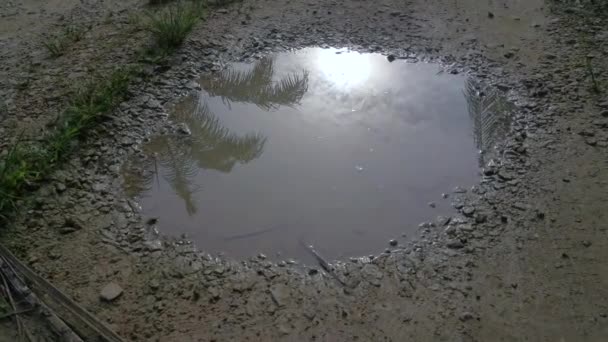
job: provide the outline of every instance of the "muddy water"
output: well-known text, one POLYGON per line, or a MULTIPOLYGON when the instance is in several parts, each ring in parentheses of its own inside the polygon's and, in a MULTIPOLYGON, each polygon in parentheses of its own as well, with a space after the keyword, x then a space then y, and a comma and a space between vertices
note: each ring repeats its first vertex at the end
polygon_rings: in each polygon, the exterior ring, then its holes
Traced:
POLYGON ((261 253, 274 257, 310 260, 310 254, 301 244, 313 244, 326 258, 343 258, 378 252, 386 248, 389 238, 404 239, 403 235, 411 235, 420 221, 452 213, 449 201, 440 196, 458 186, 471 186, 478 178, 478 166, 483 160, 478 151, 492 146, 494 137, 506 127, 504 120, 488 119, 488 96, 479 97, 474 85, 463 76, 442 73, 439 65, 390 61, 383 55, 350 52, 343 50, 310 48, 294 53, 283 53, 248 64, 237 64, 222 73, 201 77, 201 93, 183 99, 173 110, 172 119, 182 123, 182 134, 155 137, 143 148, 149 158, 141 162, 145 176, 127 177, 127 187, 139 200, 146 214, 159 219, 159 229, 166 234, 187 234, 201 249, 234 257, 249 257, 261 253), (428 202, 437 202, 433 209, 428 202))

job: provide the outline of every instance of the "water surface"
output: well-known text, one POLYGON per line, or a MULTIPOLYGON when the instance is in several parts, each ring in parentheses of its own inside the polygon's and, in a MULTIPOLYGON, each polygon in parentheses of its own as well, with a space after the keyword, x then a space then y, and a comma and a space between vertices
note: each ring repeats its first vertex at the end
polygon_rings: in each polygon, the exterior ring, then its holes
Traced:
POLYGON ((173 110, 172 119, 185 125, 192 135, 181 134, 154 137, 143 149, 150 158, 134 163, 146 170, 145 176, 127 177, 126 188, 140 200, 145 214, 159 218, 160 231, 167 234, 187 234, 200 248, 209 252, 222 252, 233 257, 249 257, 261 252, 269 256, 310 260, 310 255, 301 243, 312 244, 329 259, 363 255, 384 250, 390 237, 403 240, 402 234, 412 234, 419 222, 452 213, 448 200, 442 200, 440 195, 457 186, 471 186, 478 180, 478 165, 484 162, 477 151, 490 148, 505 129, 506 121, 491 113, 501 110, 491 96, 480 95, 476 84, 462 76, 443 73, 438 65, 389 60, 380 54, 362 54, 344 50, 311 48, 292 53, 281 53, 250 64, 236 64, 221 73, 200 77, 201 93, 181 99, 173 110), (434 209, 428 202, 438 202, 434 209))

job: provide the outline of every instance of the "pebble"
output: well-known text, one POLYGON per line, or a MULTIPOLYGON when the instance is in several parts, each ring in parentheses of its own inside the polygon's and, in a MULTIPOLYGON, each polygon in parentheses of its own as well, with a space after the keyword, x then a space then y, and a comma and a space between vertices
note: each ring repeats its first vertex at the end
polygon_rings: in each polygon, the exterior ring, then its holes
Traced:
POLYGON ((596 146, 598 143, 597 139, 596 139, 592 137, 589 137, 585 139, 585 143, 588 145, 592 146, 596 146))
POLYGON ((465 216, 470 217, 475 213, 475 207, 470 206, 466 206, 462 208, 462 212, 465 216))
POLYGON ((123 290, 119 285, 114 282, 112 282, 108 284, 101 290, 100 295, 101 300, 109 302, 113 301, 123 294, 123 290))
POLYGON ((498 173, 499 178, 500 178, 504 180, 512 180, 514 178, 513 175, 506 171, 502 170, 501 169, 498 173))
POLYGON ((55 188, 57 191, 57 192, 61 193, 67 190, 67 188, 65 184, 60 182, 55 184, 55 188))
POLYGON ((448 241, 446 245, 448 248, 455 249, 459 249, 464 248, 464 244, 459 240, 450 240, 452 241, 448 241))
POLYGON ((513 204, 512 207, 519 210, 527 210, 528 208, 529 207, 525 204, 520 202, 517 202, 513 204))
POLYGON ((290 297, 291 296, 291 292, 288 286, 283 284, 278 284, 271 287, 270 292, 272 300, 274 301, 276 305, 280 307, 285 305, 290 297))
POLYGON ((395 246, 399 245, 398 244, 398 241, 396 239, 392 239, 389 241, 389 245, 394 247, 395 246))
POLYGON ((460 320, 464 322, 467 321, 468 321, 474 318, 474 315, 472 313, 468 312, 463 312, 459 317, 460 320))
POLYGON ((191 131, 188 126, 188 125, 184 123, 180 123, 177 127, 177 129, 180 134, 187 135, 191 135, 191 131))
POLYGON ((453 192, 456 193, 466 193, 467 191, 468 190, 459 186, 458 186, 454 188, 453 192))

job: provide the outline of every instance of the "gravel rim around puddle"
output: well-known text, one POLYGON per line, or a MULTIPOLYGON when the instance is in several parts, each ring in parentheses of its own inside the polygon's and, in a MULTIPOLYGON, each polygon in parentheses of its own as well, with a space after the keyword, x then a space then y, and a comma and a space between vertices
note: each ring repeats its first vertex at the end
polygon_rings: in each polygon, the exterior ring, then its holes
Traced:
MULTIPOLYGON (((590 59, 600 84, 608 84, 603 55, 608 51, 607 21, 587 14, 583 9, 562 9, 533 1, 525 5, 508 7, 439 1, 328 2, 309 0, 294 4, 288 1, 246 1, 214 12, 195 30, 167 67, 149 68, 150 78, 131 87, 132 97, 117 109, 71 161, 35 193, 36 200, 26 209, 5 241, 24 261, 127 339, 168 341, 283 340, 365 341, 410 339, 426 341, 551 340, 578 340, 599 341, 607 339, 607 273, 602 271, 608 253, 605 222, 608 177, 606 163, 608 105, 606 93, 595 94, 591 89, 586 60, 590 59), (180 97, 198 89, 197 79, 201 73, 220 71, 227 62, 253 60, 269 53, 310 46, 342 47, 413 60, 439 62, 451 73, 467 73, 489 87, 506 92, 516 106, 510 134, 498 147, 492 163, 484 167, 480 183, 471 189, 455 189, 447 195, 460 212, 448 218, 432 218, 420 225, 419 234, 410 241, 386 242, 391 253, 334 263, 327 268, 268 261, 262 256, 245 260, 230 260, 200 252, 185 238, 170 238, 158 233, 154 221, 141 217, 138 205, 125 196, 119 170, 128 157, 141 152, 140 145, 152 135, 178 131, 181 127, 167 120, 169 107, 180 97)), ((15 131, 14 122, 30 114, 44 125, 61 105, 62 85, 50 90, 47 82, 84 71, 83 56, 102 55, 99 68, 133 58, 131 45, 112 50, 103 44, 76 46, 73 53, 52 61, 33 53, 38 48, 9 39, 2 42, 13 49, 4 56, 12 78, 0 88, 7 110, 2 127, 3 136, 15 131), (33 69, 17 62, 18 54, 33 54, 33 69), (28 79, 24 90, 16 86, 28 79)), ((135 7, 110 16, 128 28, 128 15, 135 7)), ((90 35, 105 34, 120 25, 97 25, 90 35)), ((81 5, 100 18, 110 10, 85 4, 81 5)), ((140 31, 125 39, 139 42, 140 31)))

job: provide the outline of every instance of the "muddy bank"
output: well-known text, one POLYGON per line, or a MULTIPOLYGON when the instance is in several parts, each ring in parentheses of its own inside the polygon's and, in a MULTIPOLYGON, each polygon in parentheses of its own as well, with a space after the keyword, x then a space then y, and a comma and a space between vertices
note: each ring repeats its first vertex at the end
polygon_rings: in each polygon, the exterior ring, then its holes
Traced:
MULTIPOLYGON (((574 14, 558 14, 533 2, 523 8, 498 6, 475 7, 443 1, 366 3, 357 1, 318 2, 313 0, 296 4, 285 2, 247 1, 214 13, 197 29, 167 68, 149 69, 150 79, 132 87, 133 98, 118 109, 72 161, 36 193, 36 202, 25 208, 9 243, 30 265, 112 326, 125 338, 136 340, 349 340, 410 339, 419 340, 516 340, 523 336, 533 339, 604 340, 606 273, 601 271, 605 252, 604 202, 606 195, 606 93, 592 93, 583 57, 606 52, 608 38, 601 20, 579 25, 574 14), (259 259, 237 261, 214 257, 198 251, 187 239, 168 238, 159 233, 121 189, 120 167, 127 157, 140 152, 141 143, 150 136, 180 129, 167 120, 169 106, 184 94, 196 90, 199 74, 219 71, 227 61, 248 60, 275 51, 314 45, 342 47, 443 63, 450 72, 464 72, 510 94, 517 106, 511 135, 499 144, 493 165, 486 166, 480 184, 468 191, 452 194, 459 210, 445 227, 430 218, 416 239, 373 258, 335 264, 332 275, 316 265, 303 269, 259 259), (100 290, 113 281, 124 291, 110 304, 99 300, 100 290), (513 32, 504 28, 505 22, 518 26, 513 32), (594 45, 583 44, 584 37, 593 37, 594 45)), ((35 85, 8 114, 23 118, 33 108, 47 114, 44 106, 28 99, 39 99, 45 87, 35 85)), ((606 71, 603 60, 593 57, 593 67, 606 71)), ((71 69, 68 64, 57 67, 58 78, 71 69)), ((598 73, 601 82, 606 83, 605 73, 598 73)))

